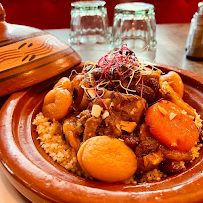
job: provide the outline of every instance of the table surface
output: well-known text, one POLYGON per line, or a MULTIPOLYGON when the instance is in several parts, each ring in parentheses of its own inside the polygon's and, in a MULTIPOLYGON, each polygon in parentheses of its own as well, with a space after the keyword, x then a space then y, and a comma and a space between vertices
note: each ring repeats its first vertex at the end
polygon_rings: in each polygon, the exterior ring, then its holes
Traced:
MULTIPOLYGON (((157 31, 156 35, 157 41, 157 49, 155 62, 160 63, 166 64, 188 70, 197 74, 203 76, 203 62, 197 62, 186 59, 185 52, 185 46, 189 29, 190 24, 162 24, 157 26, 157 31)), ((29 203, 31 202, 24 197, 15 189, 4 175, 2 170, 0 168, 0 192, 1 190, 0 201, 2 203, 29 203)), ((58 37, 64 41, 68 43, 69 33, 69 29, 58 29, 54 30, 45 30, 58 37)), ((93 60, 97 60, 101 57, 100 52, 94 51, 94 56, 88 52, 80 52, 78 51, 81 56, 83 61, 93 60)))
MULTIPOLYGON (((159 24, 157 25, 156 34, 157 46, 156 57, 155 62, 169 65, 174 66, 194 72, 199 75, 203 76, 203 61, 199 62, 193 61, 186 59, 185 51, 185 47, 189 30, 190 24, 185 23, 187 24, 159 24)), ((68 43, 69 35, 69 31, 68 29, 64 29, 56 30, 58 29, 54 30, 47 30, 51 33, 68 43)), ((97 60, 103 55, 99 55, 101 51, 94 51, 94 55, 88 53, 87 51, 81 52, 77 51, 81 56, 84 62, 85 61, 93 60, 97 60)))

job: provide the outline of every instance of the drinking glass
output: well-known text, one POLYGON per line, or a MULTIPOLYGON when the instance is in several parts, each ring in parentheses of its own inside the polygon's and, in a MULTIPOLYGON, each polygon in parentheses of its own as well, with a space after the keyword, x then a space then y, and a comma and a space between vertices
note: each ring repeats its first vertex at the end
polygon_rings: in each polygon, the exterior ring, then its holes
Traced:
POLYGON ((127 44, 127 47, 133 51, 134 51, 138 58, 138 59, 146 61, 154 62, 156 55, 156 47, 157 43, 156 40, 156 22, 155 18, 154 5, 150 4, 138 2, 134 2, 132 3, 124 3, 116 5, 114 12, 114 18, 112 32, 112 49, 115 50, 119 49, 123 44, 127 44))
POLYGON ((97 60, 109 51, 110 51, 110 36, 108 19, 107 10, 105 6, 106 2, 104 1, 79 1, 71 3, 71 28, 70 26, 71 31, 69 40, 69 44, 80 54, 83 60, 97 60), (89 54, 84 54, 88 51, 89 54))

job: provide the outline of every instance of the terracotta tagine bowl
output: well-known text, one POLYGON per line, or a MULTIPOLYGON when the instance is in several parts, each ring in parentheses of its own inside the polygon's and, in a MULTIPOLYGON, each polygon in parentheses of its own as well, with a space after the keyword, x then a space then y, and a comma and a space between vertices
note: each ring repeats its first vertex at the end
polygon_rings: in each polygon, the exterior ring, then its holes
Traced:
POLYGON ((81 57, 67 44, 56 37, 42 30, 26 26, 10 24, 5 21, 6 15, 4 9, 0 3, 0 97, 31 86, 54 76, 72 67, 81 62, 81 57))
MULTIPOLYGON (((200 155, 193 163, 189 163, 186 170, 174 175, 161 180, 142 184, 108 184, 82 178, 70 173, 60 166, 49 157, 40 146, 35 127, 32 122, 36 115, 41 111, 43 98, 47 92, 53 85, 60 76, 60 75, 36 85, 27 90, 12 94, 3 106, 0 113, 0 156, 2 169, 12 184, 26 197, 34 203, 92 203, 132 203, 137 202, 146 203, 165 202, 169 203, 182 202, 186 203, 197 202, 203 202, 203 149, 200 150, 200 155)), ((171 70, 178 72, 182 78, 185 85, 184 100, 194 107, 203 119, 203 77, 197 75, 188 71, 167 65, 157 64, 153 64, 166 73, 171 70)), ((66 71, 67 76, 70 74, 71 70, 66 71)), ((78 65, 77 70, 82 68, 78 65)))

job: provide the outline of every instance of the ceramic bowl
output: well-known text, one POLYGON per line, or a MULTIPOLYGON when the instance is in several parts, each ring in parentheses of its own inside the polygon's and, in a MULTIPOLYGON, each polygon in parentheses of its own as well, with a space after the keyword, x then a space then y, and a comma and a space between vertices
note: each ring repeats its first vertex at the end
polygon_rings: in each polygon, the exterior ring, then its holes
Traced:
MULTIPOLYGON (((46 203, 50 202, 59 203, 102 203, 106 202, 111 203, 116 203, 120 202, 124 203, 143 202, 151 203, 158 202, 166 202, 170 203, 179 202, 203 202, 203 151, 200 149, 200 156, 194 162, 187 165, 187 170, 161 180, 142 184, 108 184, 82 178, 70 173, 60 166, 49 157, 40 146, 35 127, 32 122, 36 115, 41 111, 43 99, 47 91, 53 86, 52 82, 56 82, 56 78, 41 83, 25 91, 18 92, 11 95, 2 108, 0 114, 0 156, 2 169, 14 187, 30 200, 35 203, 43 202, 46 203)), ((197 111, 203 118, 203 78, 193 73, 171 66, 159 64, 154 64, 165 73, 171 70, 178 72, 182 78, 185 85, 184 100, 197 109, 197 111)), ((67 70, 67 75, 71 72, 67 70)))

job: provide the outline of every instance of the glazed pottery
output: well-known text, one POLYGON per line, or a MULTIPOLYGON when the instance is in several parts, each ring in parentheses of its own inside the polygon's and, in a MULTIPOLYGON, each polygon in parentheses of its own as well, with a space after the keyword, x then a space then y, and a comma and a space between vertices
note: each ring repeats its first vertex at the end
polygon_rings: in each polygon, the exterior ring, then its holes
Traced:
MULTIPOLYGON (((2 169, 14 187, 30 200, 35 203, 43 202, 48 203, 54 202, 55 203, 102 203, 106 202, 111 203, 124 203, 145 202, 149 203, 162 202, 172 203, 177 202, 191 203, 192 202, 203 202, 203 152, 200 148, 200 156, 192 163, 187 164, 187 169, 177 174, 163 179, 159 181, 150 182, 142 184, 109 184, 82 178, 70 173, 60 166, 49 157, 40 146, 35 127, 32 122, 36 115, 41 111, 43 99, 48 90, 56 83, 56 78, 41 83, 34 86, 28 90, 18 92, 11 95, 2 108, 0 114, 0 156, 2 169)), ((171 70, 178 72, 182 78, 185 85, 184 100, 196 109, 199 114, 203 117, 203 78, 191 72, 174 67, 160 64, 153 64, 165 73, 171 70)), ((66 75, 68 76, 72 70, 68 70, 66 75)))
POLYGON ((67 44, 56 37, 46 32, 39 29, 21 25, 10 24, 5 21, 6 15, 5 11, 0 3, 0 97, 17 91, 31 86, 54 76, 72 67, 81 62, 81 57, 67 44))

